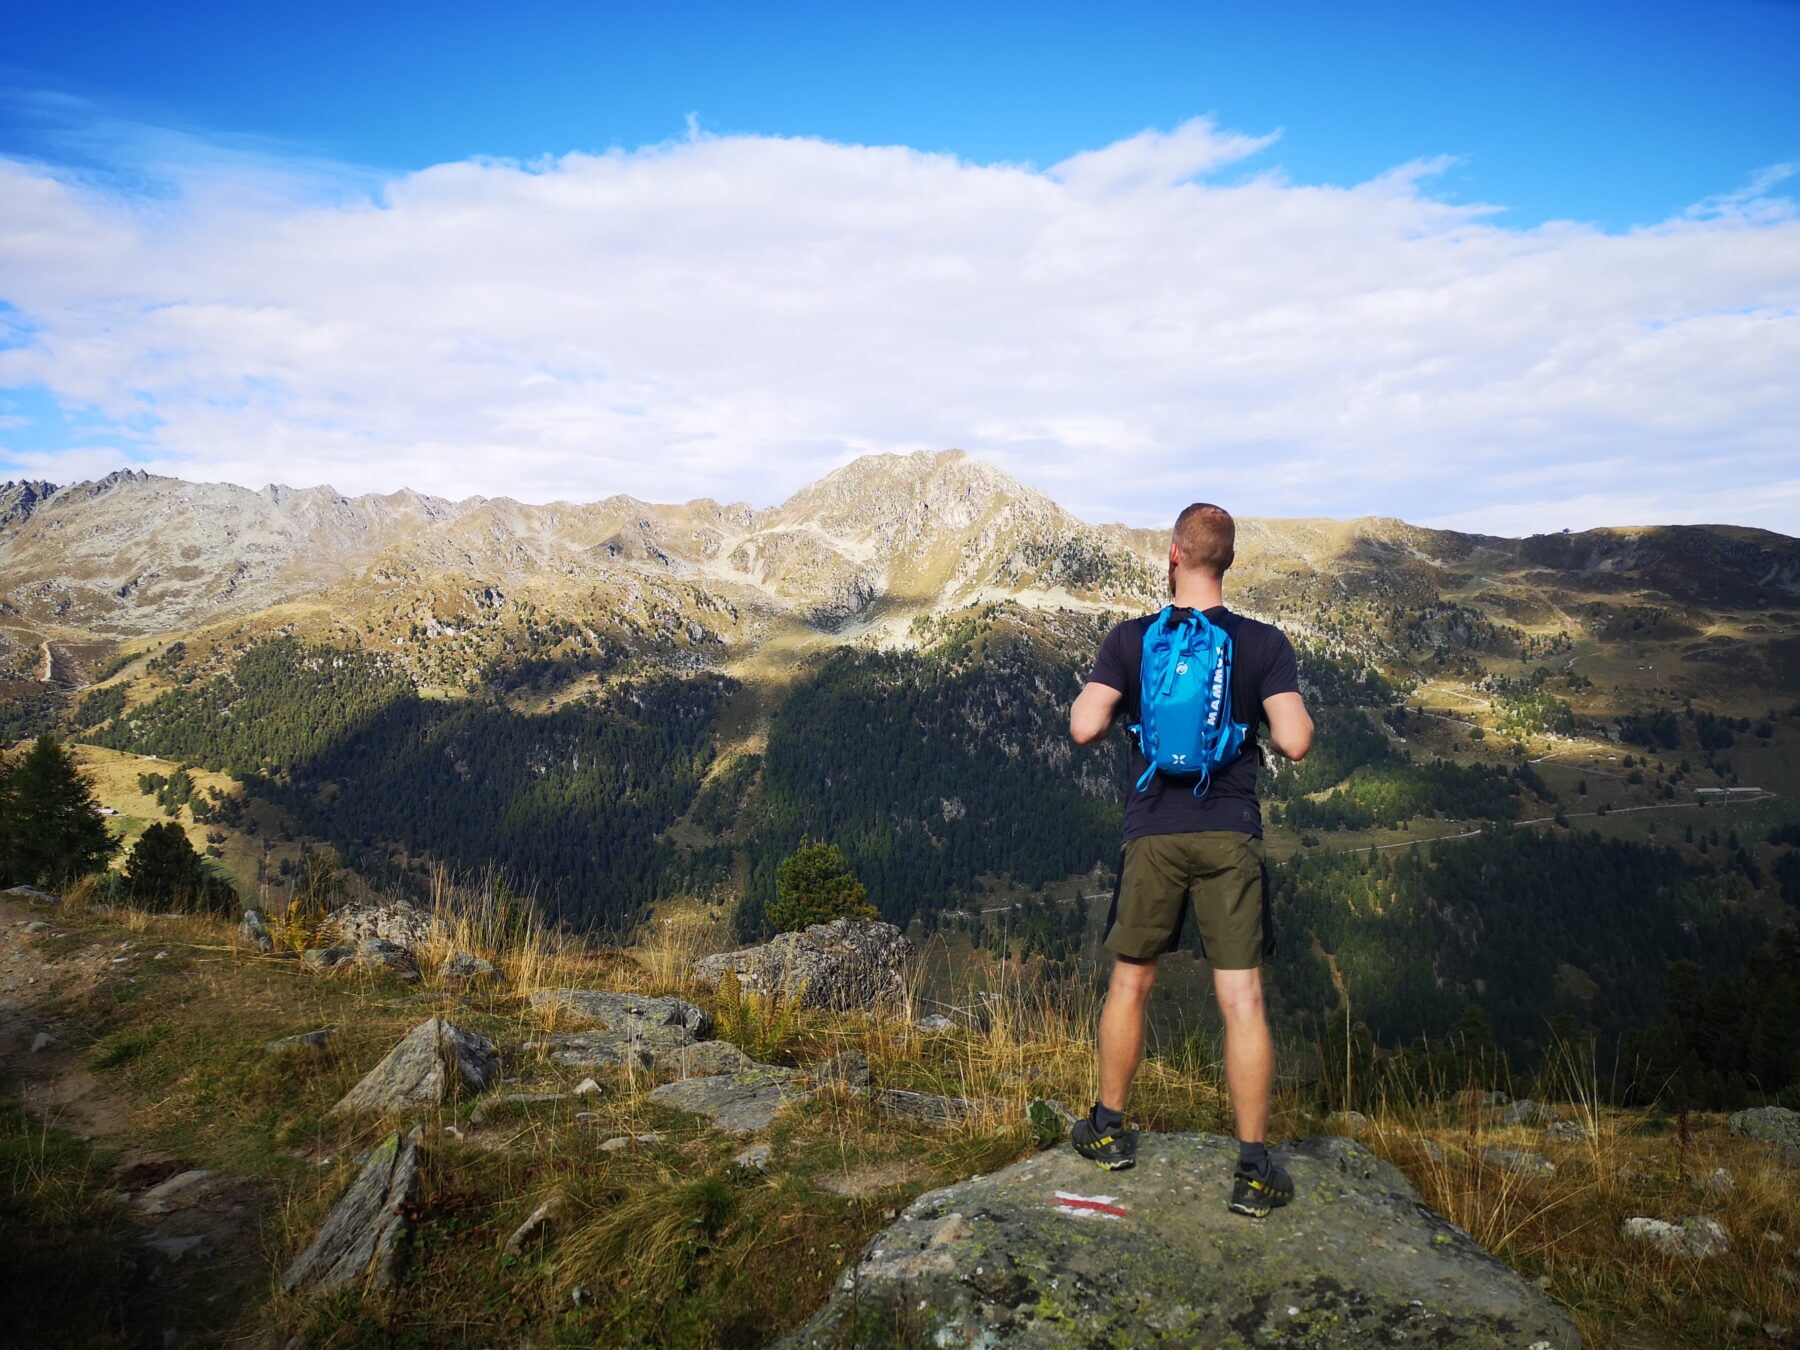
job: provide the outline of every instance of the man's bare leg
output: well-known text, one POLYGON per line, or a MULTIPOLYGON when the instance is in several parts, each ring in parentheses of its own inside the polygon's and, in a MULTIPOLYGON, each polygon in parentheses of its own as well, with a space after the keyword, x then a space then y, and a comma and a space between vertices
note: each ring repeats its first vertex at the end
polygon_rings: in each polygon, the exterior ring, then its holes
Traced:
POLYGON ((1099 1103, 1107 1109, 1123 1113, 1131 1084, 1142 1060, 1145 1031, 1145 1013, 1156 975, 1156 961, 1119 956, 1115 962, 1099 1024, 1098 1045, 1100 1087, 1099 1103))
POLYGON ((1237 1137, 1244 1142, 1265 1141, 1273 1071, 1273 1048, 1264 1005, 1260 969, 1213 970, 1214 989, 1225 1022, 1225 1059, 1226 1075, 1236 1123, 1237 1137))

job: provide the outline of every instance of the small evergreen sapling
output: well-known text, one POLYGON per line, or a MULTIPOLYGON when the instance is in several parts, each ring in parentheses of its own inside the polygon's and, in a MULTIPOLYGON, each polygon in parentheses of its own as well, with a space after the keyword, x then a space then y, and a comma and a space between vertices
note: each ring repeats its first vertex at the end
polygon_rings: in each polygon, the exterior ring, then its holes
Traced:
POLYGON ((879 918, 878 911, 867 902, 865 886, 852 875, 842 851, 835 845, 803 838, 798 849, 780 864, 777 873, 776 900, 768 907, 767 918, 777 932, 788 932, 840 918, 869 919, 879 918))

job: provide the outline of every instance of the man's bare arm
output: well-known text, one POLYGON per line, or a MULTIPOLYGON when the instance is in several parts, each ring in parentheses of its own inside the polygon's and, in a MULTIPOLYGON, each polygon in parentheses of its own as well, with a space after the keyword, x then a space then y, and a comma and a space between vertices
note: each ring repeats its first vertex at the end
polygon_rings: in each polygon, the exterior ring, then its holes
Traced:
POLYGON ((1122 692, 1107 685, 1089 681, 1074 702, 1070 716, 1070 733, 1076 744, 1085 745, 1101 740, 1108 734, 1123 698, 1122 692))
POLYGON ((1314 736, 1314 724, 1304 705, 1301 695, 1295 691, 1271 695, 1262 702, 1269 727, 1269 742, 1276 751, 1291 761, 1303 760, 1310 750, 1314 736))

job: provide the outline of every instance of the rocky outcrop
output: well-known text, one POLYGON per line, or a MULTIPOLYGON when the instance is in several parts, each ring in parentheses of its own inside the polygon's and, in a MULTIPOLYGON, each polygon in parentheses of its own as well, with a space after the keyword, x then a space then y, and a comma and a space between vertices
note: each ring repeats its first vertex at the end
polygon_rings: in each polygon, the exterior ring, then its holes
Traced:
POLYGON ((488 1040, 435 1016, 412 1030, 332 1110, 333 1114, 388 1114, 439 1105, 459 1089, 478 1091, 488 1086, 499 1074, 498 1049, 488 1040))
POLYGON ((1732 1135, 1761 1141, 1775 1146, 1784 1162, 1791 1166, 1800 1166, 1800 1112, 1777 1106, 1766 1106, 1739 1111, 1728 1118, 1728 1129, 1732 1135))
POLYGON ((376 902, 352 902, 331 913, 330 924, 344 942, 358 947, 371 940, 378 940, 416 951, 427 943, 432 933, 433 923, 431 914, 413 905, 392 899, 376 902))
POLYGON ((781 935, 765 944, 701 958, 693 967, 695 978, 715 989, 727 971, 733 971, 743 988, 797 1002, 802 1006, 840 1011, 898 1004, 906 992, 900 968, 915 950, 896 926, 884 922, 841 919, 781 935))
POLYGON ((1577 1347, 1580 1335, 1555 1303, 1430 1209, 1398 1171, 1343 1137, 1304 1141, 1275 1150, 1298 1186, 1295 1203, 1260 1224, 1229 1214, 1223 1204, 1237 1149, 1231 1139, 1200 1135, 1145 1135, 1134 1170, 1103 1175, 1065 1148, 1039 1154, 1002 1171, 924 1195, 865 1247, 826 1306, 788 1345, 819 1348, 897 1342, 957 1346, 1084 1347, 1094 1345, 1381 1345, 1577 1347))
POLYGON ((407 1255, 412 1223, 407 1211, 416 1194, 423 1157, 416 1135, 405 1139, 396 1132, 374 1150, 358 1177, 330 1213, 313 1242, 288 1267, 281 1278, 284 1292, 332 1293, 365 1279, 373 1288, 392 1285, 407 1255))

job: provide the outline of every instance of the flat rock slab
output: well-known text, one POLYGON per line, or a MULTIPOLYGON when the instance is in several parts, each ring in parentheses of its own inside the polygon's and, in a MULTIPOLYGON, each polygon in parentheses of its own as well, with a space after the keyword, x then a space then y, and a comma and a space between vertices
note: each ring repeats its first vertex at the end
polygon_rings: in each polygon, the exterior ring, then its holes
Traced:
POLYGON ((332 1210, 311 1245, 288 1267, 281 1278, 284 1291, 334 1292, 364 1279, 375 1288, 391 1285, 400 1271, 410 1239, 411 1223, 405 1212, 416 1195, 423 1156, 416 1137, 404 1138, 396 1132, 375 1149, 361 1173, 332 1210))
POLYGON ((1426 1206, 1401 1173, 1346 1138, 1308 1140, 1274 1150, 1297 1184, 1297 1200, 1261 1223, 1231 1214, 1224 1207, 1237 1144, 1218 1135, 1142 1135, 1136 1169, 1106 1174, 1061 1146, 1000 1171, 922 1196, 863 1250, 824 1309, 786 1344, 792 1347, 887 1345, 1085 1347, 1096 1345, 1275 1346, 1414 1345, 1562 1349, 1582 1343, 1574 1326, 1555 1303, 1426 1206))
POLYGON ((332 1114, 384 1114, 440 1104, 459 1088, 479 1092, 499 1075, 499 1060, 496 1047, 484 1037, 463 1030, 436 1016, 414 1028, 332 1110, 332 1114))
POLYGON ((874 1092, 871 1101, 877 1113, 941 1127, 950 1126, 987 1110, 997 1109, 997 1103, 989 1099, 965 1099, 898 1089, 885 1089, 874 1092))
POLYGON ((709 1028, 705 1013, 695 1005, 670 996, 651 996, 595 990, 560 989, 540 991, 531 995, 529 1002, 534 1011, 573 1025, 590 1025, 621 1033, 645 1033, 661 1028, 678 1027, 695 1039, 704 1036, 709 1028))
POLYGON ((663 1085, 650 1093, 650 1101, 673 1109, 706 1116, 716 1128, 728 1133, 747 1134, 766 1129, 783 1106, 805 1099, 812 1094, 793 1085, 800 1075, 796 1071, 768 1066, 759 1066, 747 1072, 685 1079, 663 1085))

